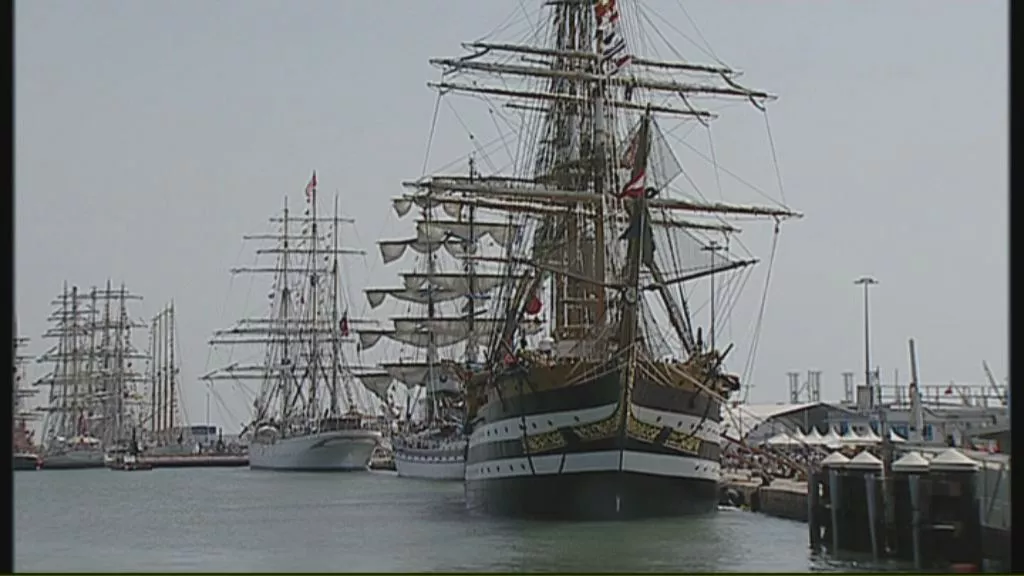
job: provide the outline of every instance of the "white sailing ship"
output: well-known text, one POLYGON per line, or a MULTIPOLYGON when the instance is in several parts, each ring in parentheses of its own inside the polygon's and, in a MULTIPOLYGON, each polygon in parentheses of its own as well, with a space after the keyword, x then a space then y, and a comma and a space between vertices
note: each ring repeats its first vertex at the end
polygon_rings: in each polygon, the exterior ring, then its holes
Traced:
POLYGON ((132 345, 132 328, 143 326, 130 318, 127 307, 128 301, 142 299, 123 288, 113 290, 108 280, 105 291, 94 288, 87 294, 80 293, 76 287, 65 288, 56 304, 58 308, 49 319, 55 324, 43 337, 58 339, 58 343, 38 358, 39 362, 53 363, 54 369, 35 384, 49 387, 49 400, 44 412, 42 466, 50 469, 95 468, 104 466, 105 448, 124 442, 135 426, 135 410, 141 398, 136 387, 144 379, 133 367, 133 361, 148 358, 132 345))
POLYGON ((251 420, 244 432, 252 433, 248 451, 251 469, 300 470, 366 470, 381 436, 372 418, 355 400, 358 369, 348 363, 344 345, 355 341, 349 334, 349 323, 358 323, 341 310, 340 256, 362 252, 339 248, 339 225, 352 221, 338 217, 336 197, 333 218, 317 217, 316 173, 306 188, 306 206, 302 217, 290 214, 286 198, 283 215, 270 220, 281 228, 276 234, 247 236, 248 240, 271 240, 275 246, 256 251, 277 258, 274 267, 236 268, 233 273, 271 273, 274 278, 270 298, 270 312, 267 317, 241 320, 233 328, 215 333, 212 345, 258 346, 263 349, 264 362, 252 365, 230 364, 202 377, 207 380, 255 380, 261 383, 251 420))
MULTIPOLYGON (((395 464, 399 476, 433 479, 462 480, 465 474, 465 460, 468 441, 463 429, 465 415, 464 374, 477 368, 487 338, 504 319, 493 315, 490 294, 512 280, 497 268, 490 268, 469 257, 501 253, 516 231, 509 223, 479 217, 474 207, 458 204, 433 204, 420 202, 417 206, 420 217, 415 223, 415 238, 379 241, 383 263, 397 262, 412 250, 416 261, 409 272, 402 274, 403 286, 395 288, 371 289, 366 291, 371 307, 378 308, 388 301, 397 312, 391 316, 392 330, 360 330, 361 346, 372 348, 384 337, 400 347, 397 362, 385 362, 380 365, 391 377, 413 390, 413 397, 424 396, 424 417, 416 423, 407 417, 403 431, 395 437, 395 464)), ((405 216, 415 207, 411 200, 399 197, 393 205, 399 217, 405 216)), ((542 325, 532 321, 529 331, 536 332, 542 325)), ((470 158, 470 181, 476 176, 470 158)), ((395 357, 394 351, 388 350, 387 357, 395 357)))
POLYGON ((35 470, 38 466, 39 458, 33 443, 33 431, 29 428, 28 423, 37 419, 39 414, 31 410, 25 405, 25 401, 38 393, 37 389, 25 386, 25 365, 30 357, 18 353, 20 349, 24 348, 29 341, 25 338, 17 336, 17 323, 14 328, 13 356, 14 360, 12 390, 12 451, 13 469, 18 470, 35 470))

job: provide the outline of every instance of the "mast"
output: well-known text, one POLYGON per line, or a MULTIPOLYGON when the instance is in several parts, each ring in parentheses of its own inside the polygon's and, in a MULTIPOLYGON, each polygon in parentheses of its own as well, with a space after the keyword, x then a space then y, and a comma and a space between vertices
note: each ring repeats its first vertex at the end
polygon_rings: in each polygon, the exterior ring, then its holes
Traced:
POLYGON ((293 373, 291 366, 292 362, 289 353, 290 322, 289 305, 290 300, 289 269, 290 249, 289 242, 289 212, 286 196, 283 214, 283 230, 281 264, 281 273, 278 281, 282 283, 281 292, 281 309, 280 313, 283 327, 281 373, 280 380, 282 396, 280 414, 282 433, 287 434, 291 416, 291 383, 290 378, 293 373))
POLYGON ((309 379, 310 377, 309 406, 307 411, 312 410, 314 419, 317 414, 316 396, 318 385, 319 350, 318 343, 317 317, 319 294, 317 271, 319 263, 317 257, 318 239, 317 224, 316 174, 314 170, 311 191, 311 211, 312 217, 310 241, 311 264, 310 281, 310 292, 312 327, 311 332, 311 346, 309 379))
POLYGON ((167 424, 168 433, 172 435, 176 424, 176 408, 177 370, 175 360, 175 321, 174 304, 172 300, 169 306, 168 311, 169 336, 168 340, 169 360, 169 369, 168 404, 167 409, 168 413, 167 424))
POLYGON ((82 416, 79 403, 80 394, 79 383, 81 376, 80 369, 81 337, 80 322, 78 318, 79 312, 79 305, 78 290, 77 286, 73 286, 71 296, 72 300, 71 304, 73 323, 71 335, 72 339, 72 352, 71 360, 72 364, 71 413, 75 429, 75 434, 82 434, 82 416))
POLYGON ((338 196, 335 192, 332 232, 333 250, 332 269, 332 332, 334 336, 332 344, 332 366, 330 384, 330 417, 337 417, 340 412, 339 408, 338 387, 340 339, 343 335, 340 324, 341 320, 338 313, 339 297, 339 264, 338 260, 339 240, 339 215, 338 196))
MULTIPOLYGON (((464 259, 464 268, 468 276, 468 284, 469 288, 467 298, 468 320, 468 335, 465 354, 466 366, 468 370, 476 360, 479 344, 475 331, 476 301, 475 261, 473 257, 477 255, 478 246, 476 242, 475 217, 475 206, 469 204, 468 211, 469 234, 467 239, 463 242, 463 253, 469 257, 464 259)), ((469 157, 469 177, 471 183, 476 174, 474 161, 473 157, 469 157)))
POLYGON ((150 325, 148 342, 151 359, 149 363, 149 410, 148 419, 150 427, 150 441, 156 441, 159 428, 159 406, 158 395, 159 391, 158 368, 158 344, 157 333, 159 314, 152 318, 150 325))
MULTIPOLYGON (((433 330, 429 330, 427 334, 426 360, 427 364, 426 395, 426 422, 429 427, 434 423, 437 407, 436 386, 437 340, 433 330)), ((435 268, 435 259, 432 235, 427 233, 426 238, 427 283, 426 287, 427 291, 427 320, 429 324, 436 318, 436 307, 434 290, 435 268)), ((422 211, 428 230, 431 225, 432 217, 432 211, 429 205, 422 211)))

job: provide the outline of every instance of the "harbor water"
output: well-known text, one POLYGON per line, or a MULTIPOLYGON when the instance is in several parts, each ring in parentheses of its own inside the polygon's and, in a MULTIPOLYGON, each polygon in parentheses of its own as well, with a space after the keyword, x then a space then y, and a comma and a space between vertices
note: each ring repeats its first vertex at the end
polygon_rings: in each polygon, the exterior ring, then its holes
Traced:
POLYGON ((857 570, 856 565, 832 563, 809 553, 806 524, 726 508, 709 516, 664 520, 575 524, 502 520, 471 515, 464 508, 461 484, 400 479, 391 472, 345 473, 291 473, 225 469, 167 469, 130 473, 105 470, 27 471, 15 473, 14 563, 16 571, 206 571, 210 572, 425 571, 560 571, 792 572, 857 570))

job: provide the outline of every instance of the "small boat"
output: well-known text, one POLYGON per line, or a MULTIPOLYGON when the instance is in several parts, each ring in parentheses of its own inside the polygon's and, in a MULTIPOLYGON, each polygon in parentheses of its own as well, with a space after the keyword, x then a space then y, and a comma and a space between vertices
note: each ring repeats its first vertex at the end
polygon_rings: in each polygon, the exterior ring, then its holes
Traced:
POLYGON ((37 470, 40 466, 40 459, 36 454, 28 453, 15 453, 13 456, 13 470, 37 470))
POLYGON ((135 454, 128 453, 124 453, 114 457, 108 464, 108 468, 113 470, 128 471, 132 471, 153 470, 152 464, 139 459, 135 454))
POLYGON ((131 443, 126 447, 120 446, 110 450, 105 456, 104 460, 107 467, 113 470, 129 471, 152 470, 153 466, 151 463, 144 461, 139 458, 140 451, 138 443, 136 430, 133 429, 131 443))

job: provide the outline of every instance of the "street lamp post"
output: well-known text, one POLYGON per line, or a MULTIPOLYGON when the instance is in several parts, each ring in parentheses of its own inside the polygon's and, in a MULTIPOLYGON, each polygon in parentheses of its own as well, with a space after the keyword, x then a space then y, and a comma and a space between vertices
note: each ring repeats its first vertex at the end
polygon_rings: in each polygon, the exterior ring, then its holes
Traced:
POLYGON ((869 395, 869 408, 874 407, 875 397, 874 387, 871 380, 870 357, 869 291, 870 286, 878 284, 877 280, 869 276, 865 276, 855 281, 854 284, 863 286, 864 298, 864 331, 865 345, 864 349, 865 361, 865 386, 867 387, 869 395))

